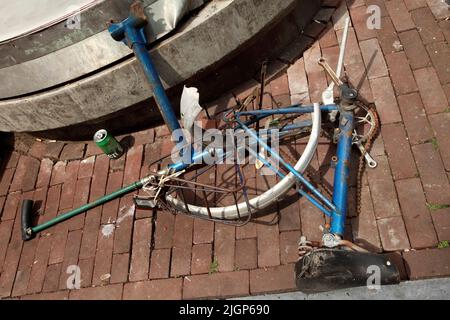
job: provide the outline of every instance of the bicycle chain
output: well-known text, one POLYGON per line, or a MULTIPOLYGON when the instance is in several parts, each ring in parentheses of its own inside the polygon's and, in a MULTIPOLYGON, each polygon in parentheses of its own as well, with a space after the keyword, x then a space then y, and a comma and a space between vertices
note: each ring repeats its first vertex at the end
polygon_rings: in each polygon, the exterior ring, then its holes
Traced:
MULTIPOLYGON (((380 129, 380 124, 379 117, 374 104, 370 102, 370 104, 358 99, 356 102, 356 106, 363 108, 367 113, 371 113, 371 115, 374 121, 374 128, 370 131, 365 140, 364 144, 364 148, 365 152, 369 152, 372 146, 374 139, 378 136, 380 129)), ((356 182, 356 215, 359 216, 361 212, 361 208, 362 190, 363 181, 362 180, 366 162, 363 154, 362 153, 359 159, 358 169, 356 177, 357 181, 356 182)))

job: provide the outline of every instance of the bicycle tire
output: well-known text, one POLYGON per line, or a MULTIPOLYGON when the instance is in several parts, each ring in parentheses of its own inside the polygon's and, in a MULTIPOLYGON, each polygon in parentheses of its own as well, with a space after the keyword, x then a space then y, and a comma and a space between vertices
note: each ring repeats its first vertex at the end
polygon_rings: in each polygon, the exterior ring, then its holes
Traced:
MULTIPOLYGON (((226 220, 235 220, 249 215, 249 209, 245 201, 240 203, 222 207, 211 207, 209 208, 190 204, 186 204, 181 200, 170 195, 166 195, 166 203, 177 211, 202 216, 206 218, 211 217, 215 219, 226 220)), ((285 195, 296 182, 295 176, 290 172, 274 186, 255 198, 249 199, 249 204, 252 210, 258 211, 266 208, 277 201, 285 195)), ((318 143, 321 130, 321 113, 319 104, 315 103, 312 118, 312 125, 311 134, 305 149, 300 158, 294 167, 299 173, 303 173, 309 165, 317 148, 318 143)))

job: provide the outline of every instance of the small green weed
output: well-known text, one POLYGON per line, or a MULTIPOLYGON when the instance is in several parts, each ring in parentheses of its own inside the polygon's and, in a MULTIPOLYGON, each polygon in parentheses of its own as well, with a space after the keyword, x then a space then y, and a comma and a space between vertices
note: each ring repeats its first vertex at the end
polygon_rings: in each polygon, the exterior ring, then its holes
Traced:
POLYGON ((426 205, 428 209, 432 211, 436 211, 442 209, 450 208, 450 204, 431 204, 427 202, 426 205))
POLYGON ((439 242, 438 247, 440 249, 449 248, 450 246, 450 244, 448 240, 444 240, 444 241, 439 242))
POLYGON ((218 272, 218 268, 219 264, 216 258, 214 258, 214 259, 211 263, 209 269, 209 274, 217 273, 218 272))

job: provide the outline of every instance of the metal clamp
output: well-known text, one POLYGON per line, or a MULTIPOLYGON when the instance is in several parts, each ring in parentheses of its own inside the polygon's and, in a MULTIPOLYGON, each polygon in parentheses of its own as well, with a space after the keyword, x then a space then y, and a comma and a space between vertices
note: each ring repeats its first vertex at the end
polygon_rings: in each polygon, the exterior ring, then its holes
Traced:
POLYGON ((334 248, 340 246, 341 242, 341 238, 338 236, 334 234, 330 233, 324 233, 322 237, 322 245, 325 247, 330 248, 334 248))
POLYGON ((153 209, 158 207, 158 200, 157 200, 152 197, 134 196, 133 200, 137 208, 144 209, 153 209))

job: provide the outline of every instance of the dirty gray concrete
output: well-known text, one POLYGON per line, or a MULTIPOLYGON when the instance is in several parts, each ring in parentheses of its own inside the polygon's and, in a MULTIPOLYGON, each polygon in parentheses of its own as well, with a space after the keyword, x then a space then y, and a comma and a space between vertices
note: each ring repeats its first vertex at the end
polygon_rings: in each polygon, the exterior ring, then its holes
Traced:
MULTIPOLYGON (((112 39, 107 29, 109 16, 106 12, 104 17, 95 17, 103 22, 103 30, 76 43, 34 58, 21 61, 5 52, 4 47, 10 48, 15 46, 15 41, 11 40, 13 45, 0 43, 0 51, 17 62, 6 67, 0 67, 0 99, 10 98, 32 93, 76 80, 91 73, 95 73, 100 69, 117 62, 126 57, 132 55, 132 50, 123 44, 112 39)), ((149 4, 145 9, 150 18, 146 30, 150 44, 163 37, 175 28, 184 15, 202 5, 204 0, 198 0, 187 3, 187 0, 174 2, 167 0, 152 0, 153 3, 149 4)), ((20 24, 18 32, 46 20, 40 20, 56 16, 62 10, 69 10, 66 5, 55 6, 54 12, 48 11, 48 17, 40 18, 36 20, 31 19, 30 25, 20 24)), ((84 10, 78 16, 80 28, 89 22, 84 10)), ((19 5, 13 7, 16 11, 12 10, 7 18, 12 19, 17 15, 22 19, 26 17, 20 17, 19 5)), ((67 34, 80 32, 76 30, 67 29, 61 32, 61 42, 67 34)), ((42 7, 52 7, 53 0, 47 0, 47 3, 42 3, 42 7)), ((129 8, 127 6, 123 11, 128 15, 129 8)), ((40 41, 34 41, 36 46, 40 46, 40 41)), ((12 31, 8 31, 3 36, 9 35, 12 31)), ((37 6, 32 3, 25 5, 37 6)), ((34 12, 32 17, 37 16, 34 12)), ((91 10, 96 10, 94 6, 91 10)), ((0 40, 2 35, 0 31, 0 40)))
MULTIPOLYGON (((292 10, 300 2, 293 0, 282 0, 275 2, 267 0, 229 0, 225 1, 212 1, 195 17, 188 22, 176 35, 161 43, 150 52, 160 73, 163 82, 168 89, 192 77, 200 71, 214 65, 239 48, 269 25, 275 23, 292 10), (255 19, 256 15, 266 19, 255 19), (225 21, 228 28, 222 28, 225 21)), ((78 81, 37 94, 19 98, 0 101, 0 131, 30 132, 54 129, 99 118, 121 110, 150 98, 152 94, 139 65, 134 56, 129 59, 78 81)), ((321 1, 314 1, 306 4, 318 9, 321 1)))
POLYGON ((433 279, 411 281, 403 282, 397 285, 382 286, 380 290, 370 290, 366 287, 362 287, 346 289, 316 294, 312 294, 308 295, 301 292, 295 292, 275 294, 255 296, 241 298, 244 300, 418 300, 450 300, 450 278, 439 278, 433 279))

